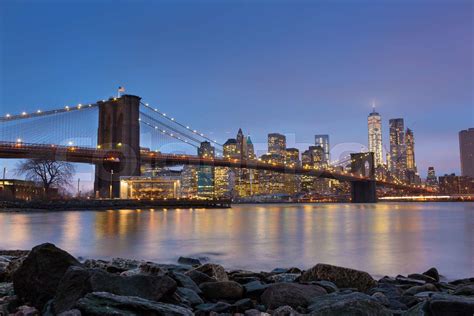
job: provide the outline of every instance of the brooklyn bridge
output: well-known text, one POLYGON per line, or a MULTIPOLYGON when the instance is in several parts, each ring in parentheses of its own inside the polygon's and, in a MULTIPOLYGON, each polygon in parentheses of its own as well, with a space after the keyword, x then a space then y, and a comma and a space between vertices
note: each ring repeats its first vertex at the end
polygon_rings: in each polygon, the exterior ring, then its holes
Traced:
POLYGON ((184 124, 142 101, 140 97, 132 95, 124 95, 90 104, 82 104, 43 111, 39 110, 32 113, 7 114, 0 118, 2 126, 2 138, 0 142, 0 158, 11 159, 37 158, 76 163, 95 164, 95 177, 94 188, 100 197, 110 197, 110 187, 114 198, 120 195, 120 176, 139 176, 142 165, 146 164, 152 167, 185 165, 226 167, 240 169, 264 170, 282 173, 312 176, 316 178, 326 178, 350 182, 352 202, 376 202, 376 187, 383 186, 418 193, 428 192, 426 188, 397 181, 389 181, 376 178, 373 153, 367 152, 350 154, 346 162, 348 168, 340 169, 330 165, 323 168, 311 168, 282 163, 271 163, 253 159, 239 159, 224 157, 203 157, 186 154, 177 154, 154 151, 142 145, 140 128, 145 129, 156 135, 161 135, 180 143, 197 148, 202 141, 208 141, 218 148, 223 146, 208 136, 184 124), (93 146, 81 146, 71 142, 66 144, 49 143, 37 134, 59 134, 66 133, 77 138, 82 136, 85 123, 75 114, 94 109, 98 114, 97 143, 93 146), (41 125, 37 124, 38 120, 46 117, 59 117, 68 131, 53 122, 41 125), (23 137, 16 135, 29 135, 23 137))

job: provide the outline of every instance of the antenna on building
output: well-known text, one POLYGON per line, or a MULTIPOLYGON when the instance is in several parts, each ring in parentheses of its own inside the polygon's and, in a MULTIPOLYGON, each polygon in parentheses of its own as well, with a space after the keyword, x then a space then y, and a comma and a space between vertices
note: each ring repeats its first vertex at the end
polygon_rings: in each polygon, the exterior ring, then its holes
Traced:
POLYGON ((374 113, 375 111, 375 100, 372 100, 372 109, 374 113))
POLYGON ((125 92, 125 88, 122 86, 120 86, 118 87, 117 98, 120 98, 122 94, 123 93, 125 92))

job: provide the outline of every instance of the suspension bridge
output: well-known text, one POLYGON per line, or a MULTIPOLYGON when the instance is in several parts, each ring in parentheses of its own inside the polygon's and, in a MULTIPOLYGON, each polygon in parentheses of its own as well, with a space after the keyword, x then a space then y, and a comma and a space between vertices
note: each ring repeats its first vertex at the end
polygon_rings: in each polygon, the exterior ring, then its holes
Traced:
POLYGON ((88 104, 80 104, 47 111, 38 110, 32 113, 7 114, 0 118, 1 127, 0 158, 11 159, 37 158, 91 164, 95 165, 95 177, 94 188, 100 197, 109 197, 111 187, 113 196, 118 197, 120 193, 120 176, 139 176, 142 165, 161 166, 190 165, 253 169, 333 179, 351 182, 352 202, 376 202, 376 186, 390 187, 416 193, 428 192, 426 188, 397 181, 388 181, 376 178, 373 153, 356 153, 350 155, 350 171, 329 166, 325 168, 310 168, 297 165, 261 161, 257 159, 238 159, 222 157, 202 157, 179 152, 180 144, 188 147, 198 148, 203 141, 209 141, 220 153, 224 146, 208 135, 179 122, 174 118, 142 101, 140 97, 132 95, 124 95, 119 97, 88 104), (179 149, 167 147, 171 142, 179 149), (98 125, 96 129, 91 122, 97 122, 98 115, 98 125), (168 150, 176 153, 163 153, 162 149, 168 150), (153 146, 161 151, 150 150, 153 146), (147 141, 150 145, 144 146, 147 141))

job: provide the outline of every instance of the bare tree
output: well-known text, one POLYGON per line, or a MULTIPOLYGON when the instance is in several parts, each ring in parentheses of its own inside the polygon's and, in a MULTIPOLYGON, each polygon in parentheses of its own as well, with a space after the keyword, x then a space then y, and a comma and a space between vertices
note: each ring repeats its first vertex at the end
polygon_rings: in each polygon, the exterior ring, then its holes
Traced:
POLYGON ((23 176, 28 180, 36 182, 41 184, 46 194, 49 194, 51 188, 62 188, 70 186, 72 178, 75 172, 75 168, 71 163, 44 159, 28 159, 17 164, 16 173, 18 175, 23 176))

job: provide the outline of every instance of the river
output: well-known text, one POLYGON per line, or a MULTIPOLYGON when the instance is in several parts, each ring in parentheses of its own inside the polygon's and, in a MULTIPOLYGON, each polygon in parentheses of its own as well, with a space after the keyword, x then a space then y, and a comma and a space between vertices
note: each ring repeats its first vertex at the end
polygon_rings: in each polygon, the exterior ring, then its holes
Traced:
POLYGON ((364 270, 375 276, 406 274, 424 271, 432 266, 437 267, 441 274, 449 279, 474 276, 474 203, 440 203, 321 204, 281 204, 235 205, 230 209, 178 209, 41 212, 0 212, 0 249, 26 249, 43 242, 51 242, 75 255, 85 258, 103 258, 120 257, 144 259, 159 262, 175 262, 179 256, 205 257, 228 268, 241 268, 260 271, 292 266, 307 268, 317 263, 327 263, 364 270))

